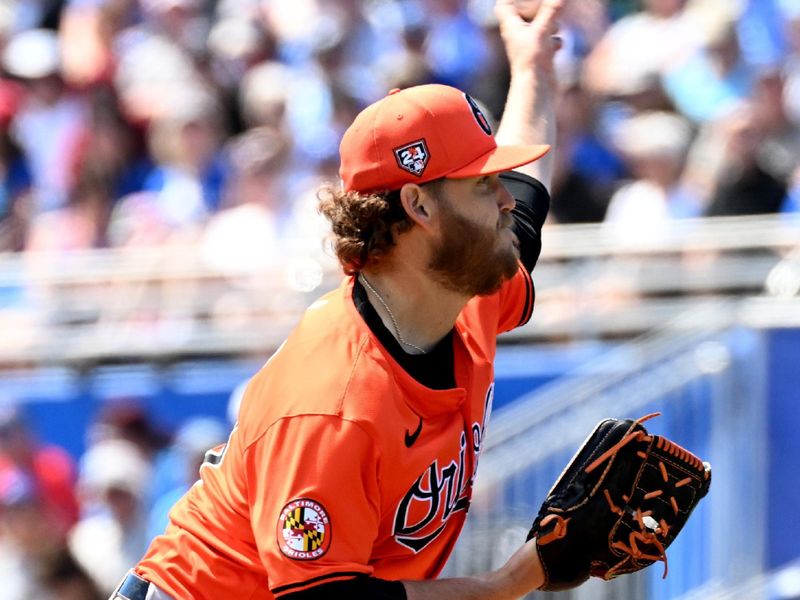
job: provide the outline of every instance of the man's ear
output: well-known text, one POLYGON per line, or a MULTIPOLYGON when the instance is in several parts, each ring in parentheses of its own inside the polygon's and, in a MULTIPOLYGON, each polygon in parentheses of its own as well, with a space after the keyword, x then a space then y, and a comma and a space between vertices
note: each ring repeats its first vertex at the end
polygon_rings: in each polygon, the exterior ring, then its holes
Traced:
POLYGON ((436 199, 427 191, 419 185, 412 183, 406 183, 400 190, 400 200, 406 213, 411 221, 417 225, 425 229, 430 229, 436 214, 436 199))

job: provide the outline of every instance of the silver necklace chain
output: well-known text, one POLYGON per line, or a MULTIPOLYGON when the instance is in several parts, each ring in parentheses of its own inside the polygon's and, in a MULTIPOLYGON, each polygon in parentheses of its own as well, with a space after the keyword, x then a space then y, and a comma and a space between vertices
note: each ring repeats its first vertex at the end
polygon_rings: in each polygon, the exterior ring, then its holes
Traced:
POLYGON ((397 340, 403 345, 413 349, 417 351, 421 354, 427 354, 427 351, 420 347, 404 339, 400 332, 396 318, 386 302, 378 292, 370 283, 362 273, 359 273, 359 278, 364 285, 378 300, 386 311, 392 323, 397 340))

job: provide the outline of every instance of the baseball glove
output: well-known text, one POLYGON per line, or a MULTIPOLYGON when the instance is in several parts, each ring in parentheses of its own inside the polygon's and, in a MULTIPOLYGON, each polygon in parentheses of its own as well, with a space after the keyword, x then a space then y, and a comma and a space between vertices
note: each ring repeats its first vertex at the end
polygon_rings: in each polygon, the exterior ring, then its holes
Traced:
POLYGON ((537 538, 537 548, 545 576, 545 583, 540 589, 552 591, 576 587, 593 575, 608 580, 620 575, 637 571, 657 561, 664 561, 664 578, 667 573, 666 549, 677 536, 700 499, 708 493, 711 476, 710 466, 683 448, 663 437, 649 434, 641 423, 659 414, 655 413, 637 420, 606 419, 600 422, 578 451, 550 491, 533 524, 527 539, 537 538))

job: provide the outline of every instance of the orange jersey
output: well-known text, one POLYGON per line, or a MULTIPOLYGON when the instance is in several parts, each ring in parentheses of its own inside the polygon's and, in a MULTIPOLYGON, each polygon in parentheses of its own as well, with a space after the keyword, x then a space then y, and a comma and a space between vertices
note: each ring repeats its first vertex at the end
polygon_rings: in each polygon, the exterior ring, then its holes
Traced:
POLYGON ((389 580, 434 578, 441 571, 463 526, 492 403, 496 335, 528 321, 533 306, 533 285, 523 267, 496 295, 472 298, 458 317, 453 338, 456 389, 434 390, 423 386, 404 371, 375 337, 353 304, 353 277, 312 305, 286 341, 247 386, 237 425, 215 463, 201 467, 201 478, 171 511, 168 531, 155 539, 135 571, 176 598, 264 600, 364 573, 389 580))

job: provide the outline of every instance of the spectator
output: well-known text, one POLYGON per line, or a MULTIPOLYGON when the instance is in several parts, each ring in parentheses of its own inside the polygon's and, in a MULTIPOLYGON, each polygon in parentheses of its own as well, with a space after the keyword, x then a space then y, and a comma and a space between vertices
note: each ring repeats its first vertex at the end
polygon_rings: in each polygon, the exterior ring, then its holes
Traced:
POLYGON ((27 248, 31 250, 57 252, 103 247, 108 244, 107 234, 110 217, 115 201, 121 196, 142 190, 146 176, 151 167, 147 160, 139 156, 135 132, 122 117, 115 96, 109 86, 97 87, 88 98, 89 111, 85 128, 76 133, 75 148, 69 167, 72 182, 66 206, 37 216, 32 220, 27 248))
POLYGON ((60 21, 59 30, 62 52, 62 72, 65 80, 71 85, 83 89, 96 85, 110 82, 113 75, 116 60, 114 46, 115 39, 123 28, 132 22, 136 4, 135 0, 110 1, 106 0, 66 0, 60 21))
POLYGON ((49 513, 48 520, 55 524, 56 532, 65 533, 78 519, 79 508, 75 492, 75 466, 70 456, 62 448, 49 444, 40 444, 35 439, 18 408, 5 406, 0 411, 0 475, 7 472, 20 472, 30 481, 40 509, 49 513))
MULTIPOLYGON (((100 246, 104 243, 109 210, 107 188, 106 182, 96 173, 88 173, 70 190, 67 202, 64 206, 35 216, 31 220, 25 248, 31 252, 30 264, 37 263, 36 268, 47 269, 46 261, 54 260, 57 264, 61 255, 74 251, 85 250, 100 246)), ((49 272, 53 272, 58 268, 52 265, 49 272)))
POLYGON ((717 118, 751 95, 754 85, 755 75, 751 67, 743 60, 736 28, 736 15, 731 4, 713 4, 700 16, 695 16, 697 32, 702 32, 701 42, 696 49, 683 59, 673 60, 662 74, 664 87, 668 96, 679 112, 695 122, 703 122, 717 118))
POLYGON ((589 91, 602 97, 613 98, 624 97, 641 109, 664 108, 663 92, 660 86, 660 77, 667 67, 676 57, 676 52, 690 52, 697 44, 697 33, 686 17, 685 10, 686 0, 644 0, 644 11, 625 16, 611 25, 588 56, 585 63, 585 82, 589 91))
POLYGON ((138 448, 129 442, 121 440, 106 440, 90 447, 81 460, 79 484, 84 515, 69 534, 69 548, 76 560, 106 597, 110 595, 130 564, 140 558, 148 544, 144 501, 147 494, 151 467, 138 448))
MULTIPOLYGON (((384 54, 375 61, 375 70, 380 76, 386 89, 411 87, 431 81, 433 76, 425 55, 426 40, 428 33, 425 12, 420 2, 409 1, 395 5, 399 10, 397 27, 398 35, 398 43, 394 50, 384 54)), ((500 71, 507 71, 507 65, 503 64, 502 45, 493 51, 496 56, 497 68, 489 64, 483 74, 487 77, 490 72, 496 86, 499 81, 507 80, 508 74, 500 71)), ((491 37, 495 44, 501 44, 498 31, 491 37)), ((493 90, 493 94, 503 96, 499 102, 504 100, 504 91, 493 90)), ((502 104, 492 108, 502 109, 502 104)), ((480 72, 476 77, 481 77, 480 72)))
POLYGON ((231 141, 228 147, 228 162, 232 168, 225 194, 225 208, 210 219, 203 238, 203 255, 208 263, 224 273, 249 272, 276 262, 281 254, 285 238, 293 233, 290 227, 285 227, 287 216, 291 213, 292 203, 286 201, 288 183, 282 173, 289 145, 285 137, 277 131, 263 128, 252 129, 231 141))
POLYGON ((4 600, 28 600, 45 597, 45 589, 38 577, 38 570, 50 557, 63 549, 63 536, 59 534, 58 526, 54 528, 50 512, 44 508, 36 492, 36 485, 33 479, 20 470, 11 468, 0 471, 0 575, 4 600))
POLYGON ((30 198, 33 180, 27 158, 9 132, 9 126, 19 107, 23 91, 19 85, 9 80, 0 80, 0 252, 19 251, 24 248, 26 231, 30 208, 30 198))
POLYGON ((115 90, 110 85, 96 86, 88 95, 90 113, 87 127, 79 134, 74 161, 71 168, 78 186, 84 181, 96 179, 102 183, 107 206, 111 207, 118 198, 143 190, 145 178, 153 166, 152 161, 145 155, 146 151, 143 130, 135 128, 123 115, 115 90))
MULTIPOLYGON (((380 19, 380 15, 373 14, 373 9, 358 0, 339 0, 321 3, 320 35, 313 41, 312 52, 315 61, 321 68, 326 82, 330 89, 356 102, 360 107, 382 96, 385 92, 385 80, 387 76, 376 68, 383 58, 397 52, 400 44, 400 31, 397 23, 380 19)), ((340 121, 344 118, 334 113, 334 118, 340 121)), ((340 136, 345 127, 341 125, 340 136)))
MULTIPOLYGON (((262 134, 245 132, 236 140, 229 140, 228 153, 236 146, 242 146, 241 141, 247 139, 253 140, 266 138, 263 132, 273 132, 281 141, 283 155, 280 166, 280 178, 284 183, 301 179, 314 172, 316 165, 330 150, 325 148, 329 141, 322 141, 322 145, 317 148, 315 140, 329 140, 327 126, 314 128, 313 121, 318 118, 330 122, 329 107, 333 102, 332 92, 316 74, 303 74, 285 64, 275 61, 266 61, 253 67, 241 82, 238 99, 241 115, 249 130, 260 130, 262 134), (316 100, 295 102, 296 98, 303 98, 308 93, 321 95, 316 100), (308 151, 306 147, 315 149, 308 151)), ((231 164, 233 178, 240 177, 241 165, 231 164)), ((288 199, 294 190, 286 188, 282 190, 288 199)), ((265 163, 269 162, 273 153, 267 150, 265 163)), ((228 193, 235 184, 231 183, 228 193)))
POLYGON ((113 77, 113 82, 124 114, 128 120, 137 126, 146 127, 156 119, 166 116, 187 95, 197 90, 199 75, 190 55, 171 40, 157 36, 142 26, 128 29, 118 35, 119 47, 116 54, 117 61, 113 77))
POLYGON ((770 174, 783 181, 789 180, 794 170, 800 163, 800 123, 791 120, 785 100, 786 79, 780 71, 770 70, 761 73, 756 80, 752 96, 753 116, 758 128, 763 131, 764 139, 758 151, 758 160, 770 174))
POLYGON ((708 207, 704 213, 708 216, 725 216, 775 213, 779 211, 786 197, 787 188, 786 181, 777 178, 768 172, 760 162, 760 153, 764 140, 764 130, 760 128, 752 104, 745 104, 719 123, 722 142, 721 162, 708 207))
POLYGON ((106 400, 97 417, 96 421, 91 425, 88 436, 90 445, 94 445, 104 441, 113 440, 122 440, 133 444, 148 461, 169 444, 169 437, 154 424, 145 404, 138 399, 130 397, 118 397, 106 400))
MULTIPOLYGON (((787 1, 783 3, 784 9, 787 44, 789 49, 784 67, 778 76, 780 80, 782 97, 779 107, 772 107, 772 111, 779 116, 774 120, 777 127, 779 121, 783 121, 786 129, 792 138, 800 132, 800 5, 787 1)), ((793 150, 791 158, 797 166, 800 161, 800 152, 793 150)), ((775 96, 767 96, 768 100, 757 103, 765 108, 761 112, 765 113, 769 110, 766 105, 769 100, 773 100, 775 96)), ((778 139, 786 139, 784 134, 778 139)), ((781 144, 781 148, 786 148, 786 145, 781 144)))
POLYGON ((597 134, 595 124, 596 100, 586 92, 579 80, 565 83, 560 91, 556 109, 556 113, 559 141, 559 152, 555 154, 556 166, 553 185, 553 198, 551 214, 557 222, 566 223, 600 222, 604 218, 614 186, 626 172, 627 168, 619 154, 597 134))
POLYGON ((702 209, 699 198, 685 185, 682 176, 685 157, 692 135, 690 125, 682 118, 672 113, 652 112, 634 116, 620 128, 618 142, 619 147, 628 160, 634 179, 624 184, 612 197, 605 220, 619 234, 621 241, 633 239, 640 241, 649 238, 655 233, 664 231, 666 223, 671 219, 699 216, 702 209))
POLYGON ((85 103, 81 97, 68 91, 60 74, 60 51, 57 35, 50 30, 38 29, 18 33, 9 42, 2 54, 2 66, 8 74, 21 80, 26 88, 26 99, 12 121, 12 131, 29 159, 36 190, 33 205, 35 213, 59 208, 66 204, 72 182, 69 168, 78 134, 85 122, 87 113, 85 103))
POLYGON ((430 27, 427 38, 425 52, 428 64, 433 76, 434 82, 470 89, 474 78, 484 67, 488 58, 488 50, 485 38, 478 26, 467 14, 463 3, 456 0, 436 0, 431 3, 430 27))
POLYGON ((223 133, 223 125, 219 120, 219 107, 216 99, 210 91, 196 85, 173 98, 165 108, 165 112, 151 123, 149 133, 150 149, 157 165, 144 182, 144 189, 156 193, 159 207, 166 221, 176 228, 184 228, 203 223, 209 214, 218 208, 225 177, 225 167, 220 154, 220 145, 223 133))
POLYGON ((210 69, 215 81, 219 84, 231 101, 235 99, 239 82, 259 63, 274 58, 275 54, 274 41, 269 32, 261 28, 255 17, 251 17, 234 10, 231 14, 224 14, 214 23, 208 37, 208 49, 211 55, 210 69))
POLYGON ((56 251, 79 250, 106 246, 109 221, 115 201, 122 196, 139 191, 143 188, 145 179, 152 165, 138 153, 141 148, 135 131, 122 116, 113 89, 104 85, 96 87, 87 95, 87 121, 85 127, 76 133, 73 151, 69 157, 68 169, 72 183, 66 206, 37 216, 31 222, 28 249, 35 251, 56 251))
POLYGON ((50 600, 104 600, 105 596, 101 594, 91 579, 76 561, 67 548, 65 547, 47 556, 39 565, 37 571, 37 579, 43 589, 43 598, 50 600))
POLYGON ((277 61, 265 61, 253 67, 244 77, 239 88, 239 100, 240 109, 245 125, 250 128, 263 127, 279 130, 286 130, 285 120, 289 102, 293 92, 293 82, 295 75, 289 67, 277 61))
POLYGON ((205 58, 207 36, 210 28, 210 24, 207 12, 204 8, 205 0, 139 0, 149 28, 154 33, 172 41, 193 56, 198 60, 205 58))

